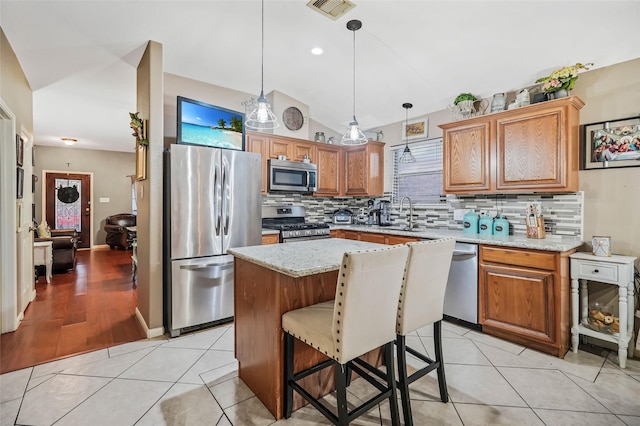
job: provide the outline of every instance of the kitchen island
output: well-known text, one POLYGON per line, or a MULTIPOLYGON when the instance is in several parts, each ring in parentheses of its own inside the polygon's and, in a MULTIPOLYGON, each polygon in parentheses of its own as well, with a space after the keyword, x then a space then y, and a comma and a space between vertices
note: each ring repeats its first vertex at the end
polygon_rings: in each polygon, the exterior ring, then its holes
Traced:
MULTIPOLYGON (((334 299, 338 273, 344 252, 381 247, 381 244, 332 238, 284 244, 264 245, 229 249, 228 253, 235 256, 234 308, 235 312, 235 356, 238 361, 239 378, 247 385, 277 419, 283 417, 284 375, 284 337, 281 325, 281 314, 295 309, 334 299)), ((333 369, 325 369, 304 379, 302 385, 317 397, 327 394, 333 389, 333 369)), ((295 371, 299 371, 321 362, 327 358, 309 346, 295 340, 296 363, 295 371)), ((303 406, 306 402, 294 392, 294 410, 303 406)), ((379 362, 379 350, 368 354, 369 362, 379 362)))

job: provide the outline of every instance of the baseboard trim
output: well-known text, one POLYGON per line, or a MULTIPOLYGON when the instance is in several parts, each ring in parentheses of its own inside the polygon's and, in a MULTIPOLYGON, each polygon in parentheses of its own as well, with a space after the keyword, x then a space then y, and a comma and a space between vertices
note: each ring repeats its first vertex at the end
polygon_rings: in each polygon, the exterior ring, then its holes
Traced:
POLYGON ((100 244, 102 245, 94 245, 90 248, 93 250, 101 250, 110 249, 109 245, 105 244, 100 244))
POLYGON ((135 314, 145 333, 147 338, 153 338, 161 336, 164 334, 164 328, 160 327, 151 329, 149 329, 144 318, 136 306, 135 314))

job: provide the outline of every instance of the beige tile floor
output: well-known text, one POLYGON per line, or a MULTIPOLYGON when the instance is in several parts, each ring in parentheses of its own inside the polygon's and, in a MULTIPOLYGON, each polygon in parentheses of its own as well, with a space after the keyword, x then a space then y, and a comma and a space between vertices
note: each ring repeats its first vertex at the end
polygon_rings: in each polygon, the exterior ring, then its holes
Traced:
MULTIPOLYGON (((314 408, 306 407, 294 413, 291 419, 277 421, 237 376, 237 363, 233 356, 233 325, 225 325, 171 339, 161 338, 130 343, 0 375, 0 425, 155 425, 284 425, 307 426, 329 424, 314 408)), ((640 425, 640 360, 630 359, 625 370, 618 368, 616 353, 604 350, 571 352, 562 360, 449 323, 444 323, 443 342, 450 403, 439 403, 435 372, 414 383, 411 388, 412 406, 415 425, 640 425)), ((356 425, 391 425, 387 401, 357 420, 356 425)), ((432 329, 426 327, 408 338, 409 344, 425 353, 433 352, 432 329)), ((362 380, 355 380, 349 388, 350 401, 364 400, 373 390, 362 380)), ((328 404, 335 400, 332 394, 326 397, 328 404)))

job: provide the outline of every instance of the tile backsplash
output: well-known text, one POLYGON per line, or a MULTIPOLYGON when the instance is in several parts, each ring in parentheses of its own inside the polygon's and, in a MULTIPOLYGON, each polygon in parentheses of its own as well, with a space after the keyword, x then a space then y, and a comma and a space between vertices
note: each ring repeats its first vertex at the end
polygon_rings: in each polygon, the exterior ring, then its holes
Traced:
MULTIPOLYGON (((525 235, 526 230, 525 219, 525 205, 532 202, 540 202, 545 223, 546 233, 554 235, 575 236, 582 237, 584 196, 583 192, 564 194, 500 194, 465 196, 443 195, 438 203, 414 203, 414 222, 420 228, 462 229, 462 220, 454 220, 454 210, 459 209, 466 211, 473 210, 477 213, 484 211, 496 211, 503 214, 510 221, 510 235, 525 235)), ((308 222, 331 222, 334 210, 341 208, 348 208, 357 214, 360 208, 366 208, 369 197, 349 197, 343 198, 306 196, 298 194, 263 194, 263 204, 300 204, 305 206, 308 222)), ((399 213, 399 203, 392 203, 391 208, 392 224, 400 226, 406 225, 408 208, 399 213)), ((391 199, 391 193, 386 193, 384 198, 391 199)))

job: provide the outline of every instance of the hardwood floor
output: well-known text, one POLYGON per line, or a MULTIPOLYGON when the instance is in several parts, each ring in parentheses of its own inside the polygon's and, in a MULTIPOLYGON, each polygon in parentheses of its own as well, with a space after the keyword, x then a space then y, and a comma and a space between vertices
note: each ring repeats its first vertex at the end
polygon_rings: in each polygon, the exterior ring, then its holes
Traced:
POLYGON ((0 373, 12 371, 80 353, 99 349, 144 338, 145 334, 135 315, 137 296, 131 276, 131 250, 88 250, 78 252, 76 266, 73 272, 54 274, 50 284, 41 275, 36 285, 36 297, 27 308, 24 319, 16 332, 2 334, 0 338, 0 373))

